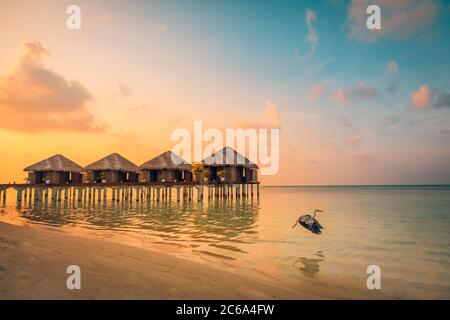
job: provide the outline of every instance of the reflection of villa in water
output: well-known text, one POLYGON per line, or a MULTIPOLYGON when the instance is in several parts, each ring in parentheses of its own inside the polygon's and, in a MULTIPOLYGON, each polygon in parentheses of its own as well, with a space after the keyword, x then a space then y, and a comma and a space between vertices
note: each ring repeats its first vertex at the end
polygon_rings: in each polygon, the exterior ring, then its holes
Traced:
POLYGON ((253 198, 254 194, 259 198, 259 184, 257 172, 258 166, 230 147, 226 147, 203 160, 200 164, 193 166, 189 163, 170 151, 164 153, 146 162, 139 167, 119 154, 113 153, 83 168, 71 160, 61 155, 56 155, 36 163, 23 169, 29 174, 26 183, 20 184, 0 184, 0 198, 5 200, 7 188, 14 188, 17 192, 17 201, 28 198, 37 201, 48 201, 49 196, 52 201, 60 201, 75 198, 79 201, 88 199, 90 201, 106 199, 110 190, 110 197, 115 201, 126 201, 134 199, 138 202, 146 198, 158 201, 167 199, 171 201, 173 193, 177 201, 192 201, 195 197, 199 202, 206 196, 210 198, 253 198))
POLYGON ((78 202, 76 197, 59 202, 33 202, 28 199, 16 208, 20 216, 30 222, 57 227, 71 226, 75 224, 89 230, 118 230, 132 226, 132 230, 146 237, 146 241, 159 241, 164 240, 166 244, 170 244, 180 246, 187 241, 196 242, 195 247, 189 245, 188 249, 204 254, 211 252, 230 258, 237 254, 247 253, 241 244, 254 243, 258 238, 258 232, 256 223, 259 211, 259 200, 237 201, 230 198, 212 198, 202 202, 185 202, 153 201, 149 199, 140 202, 128 201, 117 202, 109 200, 100 202, 94 201, 78 202))

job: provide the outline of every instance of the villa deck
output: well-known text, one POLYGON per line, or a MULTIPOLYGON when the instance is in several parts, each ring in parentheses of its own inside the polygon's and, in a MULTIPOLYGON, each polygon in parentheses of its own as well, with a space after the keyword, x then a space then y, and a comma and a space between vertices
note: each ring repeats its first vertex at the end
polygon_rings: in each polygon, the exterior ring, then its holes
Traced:
POLYGON ((75 199, 78 201, 99 201, 106 200, 109 196, 109 190, 111 190, 110 198, 114 201, 132 201, 133 199, 137 202, 147 199, 152 199, 157 201, 164 200, 171 200, 174 189, 177 201, 193 201, 195 197, 198 201, 202 201, 206 192, 207 198, 253 198, 255 193, 259 199, 259 182, 240 183, 240 184, 214 182, 204 183, 190 181, 188 182, 140 182, 106 183, 44 184, 0 184, 0 201, 6 202, 6 190, 12 188, 16 190, 17 202, 28 199, 32 199, 35 201, 58 201, 70 199, 75 199))

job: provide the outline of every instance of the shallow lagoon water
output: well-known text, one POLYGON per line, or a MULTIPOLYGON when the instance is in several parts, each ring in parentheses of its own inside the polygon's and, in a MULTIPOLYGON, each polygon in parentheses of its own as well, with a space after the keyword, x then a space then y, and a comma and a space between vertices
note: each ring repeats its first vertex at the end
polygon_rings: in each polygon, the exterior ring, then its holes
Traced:
POLYGON ((24 202, 17 207, 14 191, 9 191, 0 220, 51 228, 82 235, 103 238, 167 252, 175 255, 296 289, 307 287, 312 296, 330 295, 326 292, 331 290, 336 298, 376 297, 383 298, 450 298, 450 186, 363 186, 359 187, 262 187, 260 199, 213 199, 186 203, 146 201, 115 202, 110 199, 100 202, 79 202, 75 200, 40 204, 24 202), (325 211, 317 216, 324 229, 322 235, 315 235, 300 227, 291 228, 300 214, 312 212, 316 207, 325 211), (368 265, 379 265, 382 273, 382 290, 368 290, 366 286, 368 265))

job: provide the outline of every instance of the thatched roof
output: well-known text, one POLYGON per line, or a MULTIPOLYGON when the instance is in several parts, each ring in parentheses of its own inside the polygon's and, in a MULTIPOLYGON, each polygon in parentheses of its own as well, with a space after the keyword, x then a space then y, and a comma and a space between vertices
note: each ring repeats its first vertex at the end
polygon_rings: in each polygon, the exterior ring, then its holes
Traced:
POLYGON ((192 165, 171 151, 166 151, 158 156, 142 164, 139 168, 141 170, 159 170, 166 169, 177 170, 192 171, 192 165))
POLYGON ((227 146, 208 157, 202 160, 202 164, 209 166, 242 166, 247 168, 251 168, 258 169, 258 166, 254 163, 232 148, 227 146))
POLYGON ((52 171, 73 172, 80 172, 84 169, 79 165, 65 157, 62 155, 58 154, 43 160, 25 168, 24 171, 52 171))
POLYGON ((83 168, 87 171, 97 171, 112 170, 117 171, 134 172, 138 172, 138 167, 133 163, 117 153, 113 153, 83 168))

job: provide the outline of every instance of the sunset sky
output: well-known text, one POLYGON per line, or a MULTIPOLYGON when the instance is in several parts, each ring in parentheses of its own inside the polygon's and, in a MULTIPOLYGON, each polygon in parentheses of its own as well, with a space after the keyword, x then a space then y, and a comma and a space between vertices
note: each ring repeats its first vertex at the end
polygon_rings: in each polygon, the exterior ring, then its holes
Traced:
POLYGON ((258 1, 254 0, 228 1, 201 0, 131 1, 45 1, 2 0, 0 4, 0 183, 23 182, 25 166, 59 153, 84 166, 112 152, 118 152, 138 165, 173 147, 169 134, 177 128, 192 129, 194 120, 202 120, 206 128, 280 128, 280 169, 278 175, 261 177, 266 185, 377 184, 450 184, 450 1, 388 0, 370 2, 381 4, 382 30, 373 32, 366 29, 367 1, 258 1), (79 4, 82 15, 81 30, 68 30, 66 9, 69 4, 79 4))

